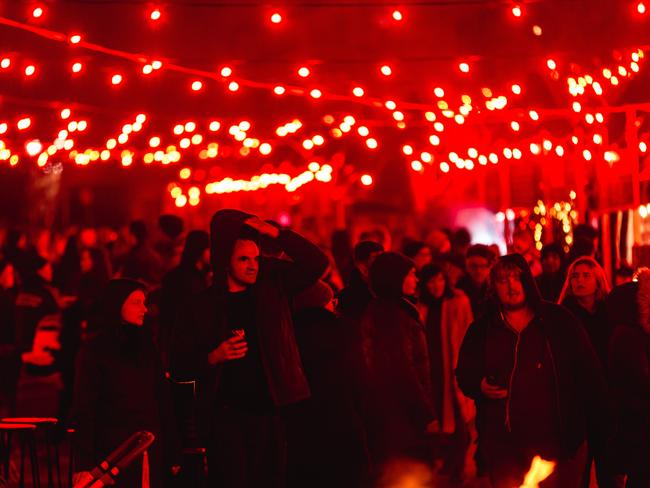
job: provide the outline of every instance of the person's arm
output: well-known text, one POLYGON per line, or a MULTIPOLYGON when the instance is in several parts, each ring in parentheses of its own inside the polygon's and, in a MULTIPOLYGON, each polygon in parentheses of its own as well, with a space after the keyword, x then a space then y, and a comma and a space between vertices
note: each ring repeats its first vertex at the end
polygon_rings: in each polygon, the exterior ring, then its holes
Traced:
POLYGON ((97 352, 92 349, 89 344, 85 344, 81 349, 76 361, 73 404, 71 411, 71 425, 75 428, 74 442, 77 455, 76 460, 76 471, 80 472, 89 471, 94 468, 97 461, 95 457, 95 441, 96 413, 99 405, 101 385, 104 379, 97 357, 97 352))
POLYGON ((281 263, 280 276, 284 287, 292 293, 296 293, 312 285, 325 273, 329 264, 327 256, 313 243, 295 232, 288 230, 280 230, 256 217, 248 218, 245 223, 259 232, 276 240, 277 244, 292 260, 281 263))

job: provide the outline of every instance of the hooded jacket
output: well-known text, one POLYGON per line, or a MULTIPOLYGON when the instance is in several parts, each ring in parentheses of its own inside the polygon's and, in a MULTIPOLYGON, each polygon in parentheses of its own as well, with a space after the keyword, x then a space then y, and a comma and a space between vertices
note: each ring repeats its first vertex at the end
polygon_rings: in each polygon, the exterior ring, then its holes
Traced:
MULTIPOLYGON (((101 297, 100 306, 101 329, 85 341, 77 357, 74 393, 71 421, 76 430, 77 456, 77 471, 91 470, 114 449, 136 431, 145 430, 152 432, 156 438, 149 452, 149 458, 152 486, 161 486, 164 467, 177 464, 179 439, 172 411, 170 386, 166 380, 158 352, 146 327, 125 323, 121 314, 123 304, 130 294, 137 290, 144 290, 144 285, 130 279, 115 279, 108 283, 101 297)), ((117 487, 140 486, 141 474, 138 462, 121 474, 117 487)))
POLYGON ((570 457, 586 439, 588 434, 601 441, 607 434, 607 415, 606 386, 599 362, 584 330, 576 319, 563 307, 542 300, 529 267, 521 255, 511 254, 500 258, 498 263, 517 266, 521 271, 520 277, 528 305, 534 311, 534 318, 526 328, 518 334, 505 323, 495 293, 490 296, 489 312, 471 325, 461 347, 456 373, 459 386, 465 395, 475 400, 477 406, 479 441, 484 444, 495 436, 512 436, 520 448, 545 448, 547 456, 560 459, 570 457), (496 382, 510 391, 507 400, 491 400, 483 396, 480 386, 483 378, 495 377, 496 382))
POLYGON ((363 356, 365 360, 367 379, 364 386, 368 389, 366 415, 368 422, 369 449, 377 462, 381 462, 393 456, 407 454, 419 443, 428 423, 436 418, 431 394, 430 371, 425 333, 416 308, 403 297, 402 287, 405 277, 415 266, 412 260, 398 253, 387 252, 377 257, 370 269, 370 284, 376 298, 371 301, 361 321, 363 356))
POLYGON ((641 274, 638 282, 627 283, 614 288, 608 297, 606 303, 611 323, 615 325, 609 349, 609 368, 610 382, 616 404, 617 428, 612 450, 614 462, 619 471, 627 473, 650 473, 648 462, 650 458, 650 326, 648 320, 650 309, 650 276, 646 272, 641 274))
MULTIPOLYGON (((258 340, 263 368, 272 401, 277 406, 287 405, 309 397, 309 389, 303 370, 294 335, 290 303, 293 296, 313 284, 325 271, 329 263, 327 258, 318 247, 299 235, 289 230, 281 230, 276 242, 293 261, 261 257, 257 282, 251 286, 256 309, 258 340)), ((226 316, 227 282, 227 268, 237 239, 243 234, 250 239, 252 230, 244 222, 252 216, 240 211, 227 209, 219 211, 213 216, 211 224, 211 262, 213 270, 213 285, 195 297, 179 317, 181 321, 175 328, 177 333, 171 353, 172 373, 178 378, 198 380, 197 393, 200 398, 200 407, 210 409, 219 384, 222 365, 211 366, 208 362, 208 354, 231 336, 226 316)))

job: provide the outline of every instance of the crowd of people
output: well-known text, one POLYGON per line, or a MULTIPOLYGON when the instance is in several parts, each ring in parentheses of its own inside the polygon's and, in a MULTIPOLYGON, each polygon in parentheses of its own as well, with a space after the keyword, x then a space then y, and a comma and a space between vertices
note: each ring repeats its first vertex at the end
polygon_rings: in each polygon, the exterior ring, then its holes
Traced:
POLYGON ((186 230, 181 218, 161 215, 155 237, 143 221, 133 221, 123 233, 105 229, 71 229, 63 239, 44 232, 36 236, 17 230, 3 233, 0 273, 0 416, 20 415, 16 404, 25 377, 55 375, 61 379, 57 406, 60 432, 75 428, 75 479, 89 479, 91 469, 131 434, 146 429, 156 437, 147 454, 120 475, 117 486, 172 486, 189 475, 183 447, 206 447, 208 487, 259 488, 399 486, 394 478, 419 468, 454 487, 478 482, 495 488, 520 486, 534 456, 555 461, 555 470, 542 487, 589 487, 592 470, 598 487, 649 488, 650 477, 650 272, 617 269, 612 286, 598 260, 597 233, 587 226, 576 227, 571 250, 550 242, 538 254, 526 229, 515 231, 509 254, 501 256, 497 245, 472 244, 467 230, 429 232, 424 240, 405 239, 396 252, 385 231, 364 231, 353 244, 349 232, 337 231, 330 245, 318 245, 289 229, 238 210, 219 210, 212 218, 209 230, 186 230), (180 385, 191 385, 191 408, 179 400, 180 385))

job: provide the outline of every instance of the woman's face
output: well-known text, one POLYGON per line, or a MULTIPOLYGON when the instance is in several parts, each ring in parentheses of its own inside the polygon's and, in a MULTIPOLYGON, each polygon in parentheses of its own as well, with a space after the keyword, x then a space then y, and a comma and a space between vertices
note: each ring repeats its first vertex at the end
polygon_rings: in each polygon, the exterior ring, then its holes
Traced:
POLYGON ((438 273, 429 279, 427 283, 427 289, 430 295, 436 298, 439 298, 443 296, 445 290, 446 282, 443 273, 438 273))
POLYGON ((403 281, 402 290, 403 295, 408 296, 415 295, 417 287, 418 279, 416 273, 416 268, 411 268, 411 269, 404 279, 403 281))
POLYGON ((123 304, 121 312, 123 322, 125 322, 133 325, 142 326, 147 309, 145 305, 145 293, 141 290, 136 290, 129 295, 123 304))
POLYGON ((593 268, 586 264, 578 264, 574 269, 570 277, 570 283, 573 294, 578 298, 587 297, 595 295, 598 288, 598 284, 596 278, 593 268))

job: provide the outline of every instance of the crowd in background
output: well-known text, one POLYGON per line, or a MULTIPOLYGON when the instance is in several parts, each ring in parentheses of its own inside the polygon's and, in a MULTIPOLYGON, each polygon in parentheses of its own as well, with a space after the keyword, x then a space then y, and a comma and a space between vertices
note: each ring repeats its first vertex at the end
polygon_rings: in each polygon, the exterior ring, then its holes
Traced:
MULTIPOLYGON (((16 401, 29 377, 59 377, 57 413, 61 435, 69 425, 77 429, 77 477, 87 476, 91 468, 135 430, 150 430, 156 437, 146 464, 152 486, 163 486, 184 474, 183 446, 207 446, 210 487, 396 486, 395 477, 421 466, 453 487, 482 480, 495 486, 519 486, 534 454, 558 461, 548 486, 588 486, 593 463, 599 487, 649 487, 650 478, 650 276, 625 266, 617 269, 611 284, 598 261, 598 232, 585 225, 575 228, 572 248, 549 242, 538 253, 531 234, 524 229, 515 230, 508 256, 501 256, 497 245, 474 244, 467 230, 434 230, 394 246, 385 230, 370 229, 353 238, 349 231, 335 231, 331 243, 313 243, 296 233, 239 211, 223 210, 214 215, 209 230, 187 230, 179 217, 163 215, 154 227, 138 220, 123 229, 70 229, 64 234, 5 229, 0 235, 0 416, 20 415, 16 401), (194 382, 191 430, 175 395, 183 381, 194 382)), ((122 475, 117 486, 141 486, 142 460, 122 475)))

